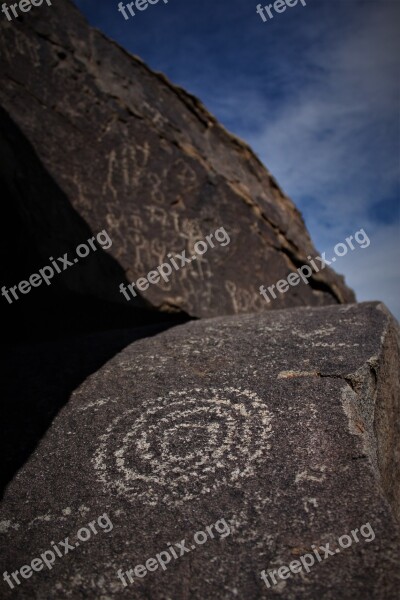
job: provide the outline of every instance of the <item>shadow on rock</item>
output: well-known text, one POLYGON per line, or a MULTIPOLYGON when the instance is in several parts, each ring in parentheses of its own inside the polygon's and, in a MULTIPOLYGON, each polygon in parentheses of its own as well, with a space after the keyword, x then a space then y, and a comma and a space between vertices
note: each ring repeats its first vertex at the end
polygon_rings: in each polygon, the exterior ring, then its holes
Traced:
MULTIPOLYGON (((10 304, 4 296, 0 296, 2 341, 4 353, 3 366, 6 376, 3 404, 4 416, 1 421, 2 456, 7 458, 0 485, 5 485, 30 456, 58 412, 67 401, 73 390, 89 375, 99 368, 128 343, 190 319, 185 313, 169 314, 159 312, 139 295, 128 303, 119 292, 120 283, 128 283, 123 269, 111 254, 100 247, 54 277, 48 286, 44 282, 24 295, 17 290, 19 298, 10 304), (102 331, 102 343, 95 342, 89 333, 102 331)), ((0 277, 0 285, 8 290, 50 263, 50 257, 76 256, 76 247, 96 235, 76 212, 65 195, 43 166, 30 143, 4 110, 0 108, 0 186, 3 198, 3 229, 0 238, 0 251, 3 259, 0 277)), ((99 224, 99 232, 105 225, 99 224)))

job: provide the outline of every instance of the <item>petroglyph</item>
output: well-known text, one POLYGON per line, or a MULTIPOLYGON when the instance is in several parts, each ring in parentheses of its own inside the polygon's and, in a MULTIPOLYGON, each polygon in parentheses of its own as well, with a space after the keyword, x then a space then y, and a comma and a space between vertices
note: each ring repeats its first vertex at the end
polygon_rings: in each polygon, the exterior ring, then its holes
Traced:
POLYGON ((118 163, 116 152, 115 150, 111 150, 110 155, 109 153, 108 160, 107 177, 106 181, 103 185, 103 192, 106 196, 108 189, 116 200, 117 197, 117 191, 113 184, 113 179, 115 172, 115 167, 118 163))
POLYGON ((225 282, 225 288, 230 296, 234 313, 238 314, 242 312, 258 312, 262 306, 260 299, 255 293, 250 290, 246 290, 238 287, 236 283, 227 279, 225 282))
POLYGON ((251 391, 227 387, 223 389, 206 388, 170 392, 167 396, 157 398, 143 406, 126 411, 115 419, 99 439, 100 443, 94 455, 93 462, 99 478, 106 487, 132 500, 138 500, 153 506, 162 503, 177 506, 202 495, 211 493, 221 487, 241 485, 243 477, 251 477, 268 458, 273 417, 263 400, 251 391))

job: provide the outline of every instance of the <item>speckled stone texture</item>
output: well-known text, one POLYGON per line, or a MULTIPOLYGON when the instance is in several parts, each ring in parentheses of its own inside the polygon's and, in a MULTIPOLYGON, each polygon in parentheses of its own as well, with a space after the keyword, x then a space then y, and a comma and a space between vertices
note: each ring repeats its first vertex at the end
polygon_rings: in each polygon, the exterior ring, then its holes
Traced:
MULTIPOLYGON (((174 273, 169 282, 150 286, 140 294, 152 306, 164 311, 182 311, 196 318, 279 309, 293 306, 334 304, 354 301, 354 294, 330 267, 313 275, 308 285, 300 285, 269 305, 259 294, 259 285, 274 284, 317 254, 298 210, 248 146, 225 130, 198 100, 88 25, 83 17, 69 0, 57 0, 53 5, 30 11, 16 22, 0 19, 0 103, 32 146, 48 178, 52 179, 51 192, 39 194, 32 217, 32 203, 16 192, 11 200, 18 218, 12 226, 9 245, 14 247, 15 231, 21 232, 20 253, 27 255, 32 251, 44 253, 50 240, 57 249, 54 230, 61 229, 64 247, 75 246, 84 224, 95 234, 105 228, 114 242, 108 253, 117 263, 106 280, 96 278, 96 272, 105 268, 95 264, 90 272, 90 294, 95 299, 128 306, 113 279, 118 269, 129 282, 135 281, 168 260, 168 253, 193 255, 194 244, 221 227, 225 228, 231 239, 230 244, 209 249, 202 257, 174 273), (32 232, 29 226, 33 219, 35 223, 35 245, 23 242, 32 232)), ((71 270, 66 286, 87 294, 88 277, 83 283, 76 270, 71 270)), ((21 172, 18 157, 12 171, 21 172)))
MULTIPOLYGON (((106 512, 115 526, 110 533, 101 532, 56 561, 53 569, 36 573, 13 591, 1 580, 1 594, 3 598, 40 599, 120 599, 182 600, 282 598, 290 600, 343 599, 395 600, 400 588, 398 515, 399 511, 399 359, 398 325, 382 304, 368 304, 296 309, 256 315, 218 318, 186 324, 129 344, 73 392, 34 452, 7 489, 0 518, 5 554, 4 569, 11 573, 66 537, 75 544, 77 530, 106 512), (268 590, 260 577, 261 569, 277 569, 310 550, 311 546, 331 543, 369 521, 377 537, 368 543, 364 540, 314 566, 308 574, 297 574, 268 590), (124 588, 115 572, 133 568, 185 538, 191 551, 170 562, 166 571, 158 569, 124 588), (223 518, 231 526, 231 534, 223 539, 217 537, 191 550, 192 535, 223 518)), ((107 341, 100 335, 92 339, 93 352, 107 341)), ((38 394, 33 381, 32 397, 38 394)))

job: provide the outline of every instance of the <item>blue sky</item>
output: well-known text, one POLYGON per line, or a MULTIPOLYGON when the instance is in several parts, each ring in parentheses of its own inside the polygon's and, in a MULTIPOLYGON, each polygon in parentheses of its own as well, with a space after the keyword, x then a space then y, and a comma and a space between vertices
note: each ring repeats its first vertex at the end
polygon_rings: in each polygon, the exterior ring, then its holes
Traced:
POLYGON ((336 269, 356 292, 358 300, 383 300, 396 316, 400 318, 400 42, 400 0, 307 0, 304 8, 300 3, 264 23, 256 12, 257 0, 169 0, 166 5, 163 0, 126 21, 117 9, 118 2, 107 0, 76 0, 91 23, 128 50, 201 99, 208 109, 232 132, 247 141, 300 209, 317 249, 331 255, 334 245, 363 227, 371 240, 369 248, 360 248, 337 260, 336 269))

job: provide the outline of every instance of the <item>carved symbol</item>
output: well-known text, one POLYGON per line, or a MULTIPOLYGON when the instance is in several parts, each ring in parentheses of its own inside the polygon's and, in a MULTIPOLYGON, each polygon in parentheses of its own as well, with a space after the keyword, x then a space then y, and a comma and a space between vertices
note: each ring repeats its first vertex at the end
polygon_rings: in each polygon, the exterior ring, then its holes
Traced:
POLYGON ((137 408, 127 411, 115 419, 100 438, 100 444, 95 453, 94 462, 99 478, 107 488, 127 497, 153 505, 163 502, 172 505, 179 505, 224 486, 240 485, 243 477, 250 477, 268 457, 269 444, 268 440, 272 434, 272 415, 264 403, 254 392, 227 387, 223 389, 207 388, 170 392, 168 396, 157 398, 137 408))

